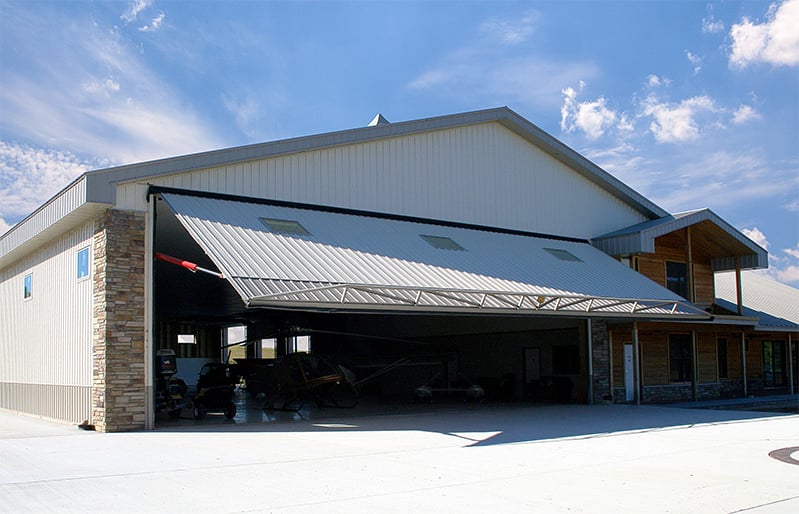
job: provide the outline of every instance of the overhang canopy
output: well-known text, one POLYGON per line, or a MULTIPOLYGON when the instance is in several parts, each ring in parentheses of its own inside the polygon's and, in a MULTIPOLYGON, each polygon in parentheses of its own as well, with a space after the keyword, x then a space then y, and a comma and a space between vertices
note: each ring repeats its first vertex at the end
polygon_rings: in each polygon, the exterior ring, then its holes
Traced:
POLYGON ((173 191, 160 194, 181 224, 228 280, 248 307, 258 307, 335 310, 390 310, 424 312, 499 313, 666 319, 707 319, 710 315, 613 259, 585 242, 473 227, 292 204, 179 194, 173 191))
POLYGON ((655 238, 692 226, 695 241, 711 258, 713 272, 735 270, 737 265, 744 269, 768 268, 768 255, 766 251, 742 233, 730 225, 708 208, 666 216, 622 229, 593 239, 592 243, 607 254, 619 256, 647 253, 655 253, 655 238))

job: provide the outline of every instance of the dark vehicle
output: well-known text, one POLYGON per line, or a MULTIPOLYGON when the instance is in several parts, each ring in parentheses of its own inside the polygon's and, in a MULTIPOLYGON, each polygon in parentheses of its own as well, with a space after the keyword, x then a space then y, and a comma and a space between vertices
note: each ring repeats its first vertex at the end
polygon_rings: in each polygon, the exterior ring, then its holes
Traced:
POLYGON ((178 372, 177 363, 174 350, 168 349, 159 349, 156 354, 155 367, 156 377, 155 412, 167 412, 170 418, 177 419, 180 415, 182 408, 185 407, 185 396, 188 389, 185 382, 173 376, 178 372))
POLYGON ((193 399, 193 415, 195 419, 201 419, 205 417, 209 410, 222 411, 227 419, 233 419, 238 411, 234 402, 235 388, 240 378, 234 365, 230 365, 219 363, 205 363, 200 371, 197 385, 198 393, 193 399))

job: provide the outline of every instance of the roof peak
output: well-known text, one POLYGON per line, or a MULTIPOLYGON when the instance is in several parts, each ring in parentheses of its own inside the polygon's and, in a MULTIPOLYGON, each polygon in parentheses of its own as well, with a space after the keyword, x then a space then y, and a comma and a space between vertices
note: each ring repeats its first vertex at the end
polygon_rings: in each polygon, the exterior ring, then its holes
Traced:
POLYGON ((367 126, 372 127, 385 124, 390 124, 390 123, 381 113, 377 113, 367 126))

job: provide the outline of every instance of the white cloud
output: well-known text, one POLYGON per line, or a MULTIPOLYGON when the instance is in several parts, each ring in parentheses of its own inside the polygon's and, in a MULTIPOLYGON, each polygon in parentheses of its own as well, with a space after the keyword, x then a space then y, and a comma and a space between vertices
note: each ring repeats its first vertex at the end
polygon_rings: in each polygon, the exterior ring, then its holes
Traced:
POLYGON ((774 270, 774 275, 778 281, 785 283, 795 283, 799 282, 799 265, 793 265, 783 268, 774 270))
POLYGON ((766 14, 766 23, 755 23, 745 16, 740 23, 732 25, 729 34, 732 40, 732 45, 729 57, 729 65, 734 68, 743 68, 753 63, 766 63, 776 66, 796 66, 799 62, 799 0, 787 0, 780 5, 771 4, 766 14))
POLYGON ((693 71, 695 75, 701 71, 703 62, 702 58, 698 56, 687 50, 685 52, 687 57, 689 61, 694 67, 693 71))
POLYGON ((646 86, 653 89, 662 86, 667 86, 671 85, 672 81, 671 79, 653 74, 650 74, 646 80, 646 86))
POLYGON ((141 32, 154 32, 158 30, 162 25, 166 15, 164 12, 160 12, 159 15, 154 18, 149 25, 142 26, 138 30, 141 32))
POLYGON ((5 231, 48 199, 89 168, 100 166, 99 162, 84 162, 72 153, 38 148, 30 146, 0 141, 0 196, 3 200, 0 204, 0 233, 5 231))
POLYGON ((528 11, 519 18, 503 18, 493 17, 483 22, 480 27, 481 31, 499 40, 503 43, 513 45, 519 44, 528 40, 535 31, 540 15, 537 11, 528 11))
POLYGON ((702 27, 702 32, 707 33, 719 33, 724 31, 725 27, 724 22, 714 19, 712 16, 708 18, 703 18, 702 27))
POLYGON ((713 11, 713 4, 708 4, 706 8, 708 12, 708 16, 702 19, 702 33, 709 33, 713 34, 723 32, 725 28, 725 26, 723 22, 719 20, 715 19, 713 11))
POLYGON ((128 8, 119 18, 128 23, 135 21, 140 13, 153 5, 153 0, 132 0, 128 8))
MULTIPOLYGON (((784 249, 780 252, 769 253, 769 268, 759 272, 781 282, 799 286, 799 242, 796 247, 784 249)), ((755 240, 759 244, 767 249, 768 242, 762 236, 766 246, 755 240)), ((744 228, 743 232, 751 238, 748 231, 744 228)))
POLYGON ((110 77, 103 79, 92 79, 82 84, 82 90, 88 93, 108 95, 116 93, 120 91, 121 87, 118 81, 110 77))
POLYGON ((599 72, 596 66, 590 63, 551 61, 533 56, 524 56, 518 57, 505 55, 501 52, 479 52, 469 49, 449 55, 443 64, 422 74, 407 85, 411 89, 423 91, 440 90, 450 96, 459 95, 476 104, 515 104, 538 107, 553 107, 560 104, 562 85, 596 77, 599 72))
MULTIPOLYGON (((617 119, 617 113, 607 107, 605 98, 601 97, 594 101, 578 102, 577 98, 578 92, 569 87, 562 91, 564 99, 561 109, 561 117, 560 128, 566 132, 573 132, 578 129, 584 132, 589 139, 595 140, 602 136, 609 127, 613 126, 617 119)), ((580 90, 584 87, 585 83, 581 81, 580 90)))
POLYGON ((732 122, 737 125, 745 123, 752 120, 761 118, 761 116, 753 107, 746 105, 742 105, 734 112, 732 122))
POLYGON ((751 229, 742 229, 743 234, 763 248, 768 250, 769 246, 769 243, 764 233, 757 228, 756 226, 751 229))
POLYGON ((690 98, 682 101, 678 105, 660 101, 656 96, 651 95, 642 103, 643 109, 642 115, 653 118, 650 124, 650 130, 658 142, 668 142, 672 143, 696 140, 701 133, 696 118, 702 111, 715 111, 713 100, 704 95, 690 98))
POLYGON ((241 97, 235 97, 231 94, 222 94, 222 101, 226 109, 234 116, 238 128, 251 140, 255 139, 257 132, 257 121, 260 114, 261 105, 253 96, 249 95, 241 97))
POLYGON ((481 31, 491 36, 464 47, 459 48, 442 57, 439 63, 424 71, 408 83, 408 89, 428 92, 439 91, 450 97, 459 96, 472 104, 487 104, 516 105, 537 108, 550 108, 560 104, 562 90, 564 85, 592 79, 599 74, 599 68, 592 62, 585 62, 553 59, 548 56, 539 55, 527 45, 523 44, 533 32, 538 17, 538 13, 528 13, 518 22, 505 21, 494 18, 488 20, 479 27, 481 31))
POLYGON ((18 31, 40 35, 28 48, 34 68, 30 70, 5 69, 0 96, 3 112, 0 122, 1 132, 15 134, 15 138, 54 148, 67 148, 76 153, 97 155, 113 164, 141 161, 217 148, 225 145, 215 134, 212 126, 181 101, 181 92, 174 90, 148 67, 135 47, 115 31, 107 31, 95 25, 83 26, 78 23, 64 24, 54 18, 22 18, 29 25, 15 27, 18 31), (66 41, 70 44, 60 44, 55 41, 66 41))

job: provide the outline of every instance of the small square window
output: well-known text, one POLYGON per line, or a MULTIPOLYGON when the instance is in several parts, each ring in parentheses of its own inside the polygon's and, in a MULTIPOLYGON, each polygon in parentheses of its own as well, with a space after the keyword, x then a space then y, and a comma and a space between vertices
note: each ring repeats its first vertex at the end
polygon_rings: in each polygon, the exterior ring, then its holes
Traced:
POLYGON ((435 248, 444 250, 467 251, 463 247, 449 237, 436 236, 428 235, 421 235, 419 236, 429 244, 435 248))
POLYGON ((28 300, 32 295, 32 274, 24 275, 23 298, 28 300))
POLYGON ((78 251, 77 256, 77 278, 80 279, 89 276, 89 248, 87 247, 78 251))
POLYGON ((272 232, 289 235, 308 236, 312 234, 297 221, 267 218, 261 217, 260 219, 263 224, 272 232))
POLYGON ((550 248, 544 248, 544 250, 553 256, 562 261, 573 262, 583 262, 582 260, 566 250, 550 248))
POLYGON ((191 334, 178 334, 178 344, 196 344, 196 339, 195 335, 191 334))

